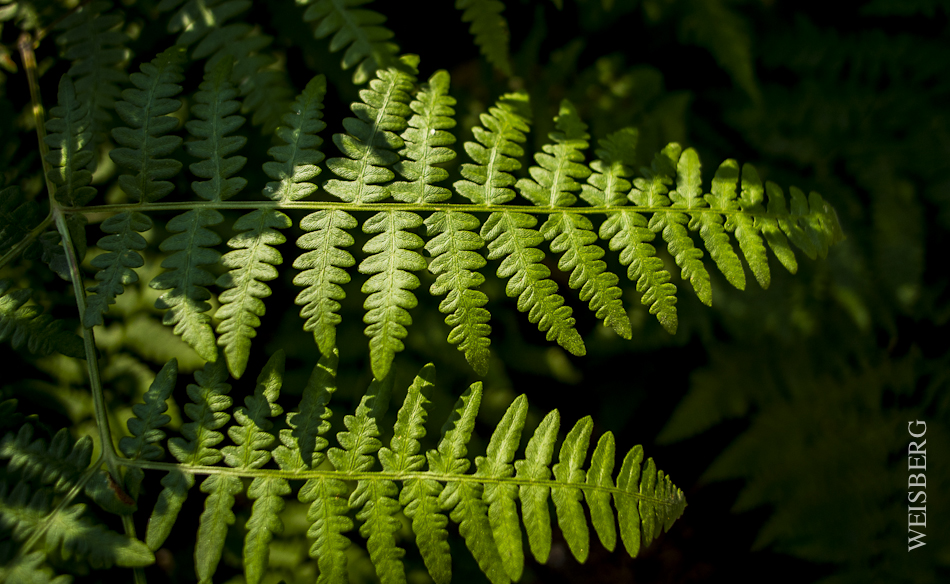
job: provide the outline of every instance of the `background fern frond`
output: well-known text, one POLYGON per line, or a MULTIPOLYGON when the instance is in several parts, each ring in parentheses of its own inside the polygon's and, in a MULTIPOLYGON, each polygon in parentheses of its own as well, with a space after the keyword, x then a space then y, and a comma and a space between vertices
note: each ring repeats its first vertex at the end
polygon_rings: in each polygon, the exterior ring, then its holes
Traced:
POLYGON ((36 201, 29 200, 17 186, 8 186, 0 190, 0 254, 4 255, 7 261, 13 257, 5 256, 16 247, 21 250, 27 249, 32 243, 25 240, 33 228, 41 223, 41 213, 40 208, 36 201))
POLYGON ((13 289, 13 281, 8 279, 0 279, 0 342, 9 340, 14 348, 26 347, 32 353, 46 356, 55 351, 80 359, 86 358, 82 338, 65 330, 63 321, 55 319, 40 306, 29 302, 33 292, 29 289, 13 289))
POLYGON ((497 0, 456 0, 455 5, 458 10, 463 10, 462 21, 471 23, 470 32, 474 35, 476 43, 489 62, 499 69, 503 73, 510 76, 512 72, 508 49, 509 37, 507 21, 501 14, 505 5, 497 0))
POLYGON ((63 206, 80 207, 89 202, 96 195, 96 189, 90 186, 92 174, 87 168, 94 159, 92 117, 88 104, 80 100, 72 81, 67 75, 61 78, 58 96, 58 105, 50 110, 51 117, 46 124, 47 135, 44 139, 51 149, 45 158, 51 167, 47 177, 56 186, 55 197, 63 206))
POLYGON ((383 69, 394 64, 399 50, 397 45, 387 41, 395 35, 382 25, 387 19, 376 11, 356 8, 367 3, 371 0, 315 0, 303 0, 297 4, 310 4, 304 13, 304 21, 317 23, 313 34, 318 40, 333 34, 329 47, 332 53, 347 47, 341 63, 343 70, 356 66, 353 76, 353 83, 362 84, 369 80, 378 69, 383 69))
POLYGON ((83 479, 88 472, 93 446, 89 436, 74 441, 67 429, 59 430, 48 445, 41 439, 33 440, 33 428, 25 423, 16 434, 8 432, 0 442, 0 458, 9 460, 0 479, 0 538, 6 540, 0 552, 5 564, 17 555, 26 556, 32 551, 22 546, 42 542, 41 553, 19 567, 23 571, 41 576, 47 571, 38 564, 49 554, 67 560, 87 562, 94 568, 107 568, 113 566, 144 566, 154 562, 154 557, 144 543, 112 531, 100 523, 91 522, 84 514, 86 504, 73 502, 77 486, 84 485, 89 493, 89 483, 83 479))
POLYGON ((56 28, 64 31, 55 40, 62 47, 63 55, 73 63, 66 75, 74 81, 77 100, 88 108, 91 117, 89 130, 94 134, 90 138, 91 144, 99 144, 112 120, 112 112, 120 95, 120 85, 125 83, 129 76, 120 68, 129 57, 129 51, 124 45, 131 41, 121 28, 124 18, 119 14, 108 12, 113 2, 96 0, 84 4, 57 23, 56 28))
POLYGON ((207 59, 205 68, 207 73, 221 61, 233 59, 234 64, 230 80, 238 89, 242 98, 242 112, 253 112, 252 123, 263 124, 265 132, 272 132, 292 99, 293 93, 285 72, 276 66, 278 59, 268 50, 274 38, 260 32, 258 28, 246 22, 228 22, 252 7, 252 2, 245 0, 186 0, 182 6, 181 0, 163 1, 157 6, 160 11, 176 10, 169 21, 168 32, 180 32, 177 43, 184 46, 193 46, 192 59, 207 59))

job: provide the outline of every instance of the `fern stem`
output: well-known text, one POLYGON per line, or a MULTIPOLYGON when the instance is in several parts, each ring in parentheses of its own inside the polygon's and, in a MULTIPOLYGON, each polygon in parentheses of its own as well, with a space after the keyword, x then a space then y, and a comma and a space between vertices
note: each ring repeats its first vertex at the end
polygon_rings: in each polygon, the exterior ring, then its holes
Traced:
MULTIPOLYGON (((48 191, 52 218, 60 234, 79 313, 84 315, 86 306, 82 274, 79 269, 79 263, 66 220, 67 213, 55 197, 56 187, 50 178, 50 165, 46 158, 50 148, 46 142, 46 126, 45 113, 37 77, 35 55, 33 51, 33 41, 29 34, 23 33, 18 40, 18 46, 28 79, 44 177, 48 191)), ((111 435, 108 419, 108 411, 105 405, 95 343, 94 333, 92 329, 82 327, 87 369, 101 447, 101 451, 105 456, 109 471, 115 477, 120 477, 119 468, 116 462, 117 457, 111 435)), ((45 220, 42 225, 49 225, 45 220)))
MULTIPOLYGON (((352 212, 406 211, 415 212, 430 212, 445 211, 475 213, 492 213, 502 211, 520 212, 535 215, 547 215, 561 213, 567 210, 572 214, 599 215, 609 215, 626 212, 653 213, 668 212, 670 207, 636 206, 632 205, 618 206, 549 208, 519 205, 437 204, 407 203, 363 203, 358 206, 344 202, 322 201, 295 201, 291 202, 263 201, 221 201, 211 202, 191 201, 166 203, 139 203, 96 205, 81 207, 64 207, 63 211, 69 213, 99 214, 129 211, 152 212, 183 210, 202 208, 221 210, 226 209, 240 209, 321 210, 337 209, 352 212)), ((689 209, 689 214, 711 213, 726 216, 742 216, 778 219, 787 216, 764 212, 703 208, 689 209)))
MULTIPOLYGON (((145 470, 176 471, 193 475, 233 475, 248 479, 261 478, 279 478, 291 480, 330 479, 346 481, 380 481, 389 480, 403 482, 415 479, 435 480, 446 483, 466 483, 545 487, 552 488, 565 486, 560 482, 551 479, 538 480, 515 477, 489 477, 464 474, 442 474, 431 472, 387 472, 383 471, 353 472, 345 472, 333 470, 308 470, 301 472, 272 469, 233 468, 212 466, 191 465, 187 466, 175 463, 167 463, 143 460, 119 459, 118 463, 124 466, 135 467, 145 470)), ((628 492, 617 487, 592 484, 584 484, 577 487, 581 490, 633 497, 639 500, 652 502, 658 504, 668 504, 668 500, 628 492)))

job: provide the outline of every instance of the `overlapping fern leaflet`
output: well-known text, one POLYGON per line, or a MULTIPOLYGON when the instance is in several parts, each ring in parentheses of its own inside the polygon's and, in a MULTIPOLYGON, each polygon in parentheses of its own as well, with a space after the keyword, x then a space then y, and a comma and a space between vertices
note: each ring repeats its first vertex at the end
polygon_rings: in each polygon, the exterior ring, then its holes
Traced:
MULTIPOLYGON (((217 328, 218 344, 222 346, 232 375, 237 378, 243 374, 251 351, 251 341, 265 311, 263 299, 272 293, 266 283, 279 275, 276 267, 282 263, 282 257, 276 247, 287 240, 278 230, 289 228, 293 221, 280 210, 264 208, 253 211, 236 220, 233 228, 241 233, 230 239, 227 244, 233 249, 221 259, 221 264, 231 270, 217 279, 217 285, 225 290, 218 296, 221 305, 214 317, 220 321, 217 328)), ((318 149, 323 141, 315 134, 327 126, 321 119, 326 86, 324 76, 318 76, 310 81, 293 106, 293 112, 284 115, 285 126, 278 128, 277 134, 285 143, 268 151, 276 160, 264 164, 264 172, 275 181, 266 184, 263 194, 272 201, 287 202, 303 199, 317 189, 311 181, 321 173, 317 165, 325 157, 318 149)), ((307 260, 302 255, 301 266, 307 260)))
MULTIPOLYGON (((324 188, 336 197, 355 206, 382 201, 392 196, 389 183, 395 176, 390 167, 400 159, 396 151, 406 143, 397 133, 408 128, 409 103, 414 87, 414 72, 419 58, 403 57, 401 66, 379 71, 369 88, 359 91, 363 102, 353 104, 352 108, 358 118, 346 118, 343 123, 349 133, 334 135, 334 142, 346 157, 327 160, 329 169, 340 178, 327 181, 324 188)), ((377 379, 385 378, 395 354, 403 349, 402 339, 407 335, 407 326, 412 323, 408 311, 418 303, 412 291, 421 284, 414 273, 426 268, 425 259, 415 250, 424 246, 421 238, 410 231, 423 224, 420 216, 408 211, 394 210, 377 213, 362 224, 364 233, 377 234, 364 245, 363 251, 369 254, 359 266, 359 272, 370 275, 361 290, 369 296, 364 303, 366 328, 365 333, 370 339, 370 352, 372 371, 377 379)), ((407 179, 416 173, 407 169, 407 179)), ((420 187, 425 190, 425 180, 420 187)))
MULTIPOLYGON (((582 215, 564 211, 551 214, 540 230, 545 239, 552 240, 551 251, 562 254, 558 264, 559 269, 570 273, 569 285, 575 289, 580 288, 580 300, 588 301, 591 310, 622 337, 631 339, 631 326, 620 299, 623 292, 616 286, 619 279, 613 273, 606 271, 606 263, 600 259, 605 255, 604 250, 593 243, 597 240, 591 221, 582 215)), ((555 144, 543 146, 544 152, 535 154, 535 158, 539 165, 528 168, 533 179, 520 179, 516 185, 522 195, 536 205, 544 207, 570 207, 578 200, 574 193, 583 187, 576 181, 588 178, 592 172, 583 162, 583 152, 588 146, 589 134, 572 103, 564 99, 555 120, 557 131, 549 135, 555 144)))
MULTIPOLYGON (((537 324, 540 331, 545 332, 548 340, 554 340, 575 355, 583 355, 586 351, 583 341, 575 328, 571 309, 557 292, 557 284, 549 278, 550 270, 541 263, 545 253, 537 248, 544 238, 534 227, 538 221, 533 215, 509 211, 497 211, 492 213, 481 227, 480 236, 488 243, 489 259, 502 259, 496 275, 508 279, 506 295, 518 298, 517 306, 520 311, 528 313, 529 321, 537 324)), ((478 205, 502 205, 515 197, 514 191, 509 187, 517 182, 510 173, 520 168, 521 164, 517 159, 524 154, 522 147, 528 127, 528 97, 524 94, 510 94, 500 99, 495 107, 479 117, 484 127, 474 127, 475 142, 465 142, 465 150, 477 164, 462 165, 462 174, 467 180, 456 182, 454 186, 459 193, 478 205)))
MULTIPOLYGON (((185 54, 181 47, 173 47, 163 52, 150 63, 143 64, 140 73, 133 73, 129 79, 135 87, 122 91, 123 100, 116 104, 116 112, 128 126, 113 128, 112 134, 118 146, 109 153, 116 165, 131 172, 118 176, 119 187, 133 200, 143 203, 156 201, 168 195, 175 188, 167 180, 179 172, 182 163, 168 157, 183 143, 180 137, 167 134, 178 125, 178 120, 169 116, 181 107, 181 102, 173 97, 183 90, 179 84, 183 79, 180 67, 185 54)), ((102 230, 109 234, 99 240, 98 246, 107 251, 93 259, 93 266, 99 268, 96 277, 99 284, 91 288, 83 320, 86 327, 103 324, 103 315, 128 284, 134 283, 139 279, 134 269, 145 264, 140 252, 147 245, 140 234, 152 228, 152 221, 148 215, 135 211, 125 211, 112 216, 103 223, 102 230)))
MULTIPOLYGON (((171 253, 161 264, 167 270, 149 282, 150 287, 160 290, 169 290, 156 300, 156 308, 166 309, 163 321, 166 325, 174 325, 174 330, 206 360, 213 361, 217 355, 209 310, 211 293, 206 287, 216 280, 206 267, 216 264, 222 255, 215 248, 220 242, 219 236, 210 228, 223 222, 224 216, 214 207, 198 206, 171 219, 166 228, 175 234, 161 243, 160 250, 171 253)), ((186 143, 186 150, 193 156, 204 159, 188 166, 193 174, 206 180, 192 182, 192 188, 199 197, 210 202, 222 202, 234 196, 247 184, 244 178, 231 176, 242 169, 247 159, 240 156, 228 156, 243 146, 247 139, 242 136, 227 136, 244 123, 244 117, 233 114, 241 108, 234 98, 238 93, 229 80, 231 63, 223 60, 207 74, 195 97, 196 103, 193 110, 198 119, 187 122, 186 126, 191 135, 201 139, 186 143)))
MULTIPOLYGON (((435 367, 427 364, 414 379, 399 410, 392 440, 384 448, 379 425, 393 390, 393 379, 374 380, 353 414, 343 417, 344 430, 336 434, 337 446, 327 449, 331 413, 327 406, 335 390, 336 354, 325 355, 313 371, 296 410, 285 414, 277 401, 283 374, 283 353, 277 352, 263 368, 253 394, 231 413, 223 358, 199 371, 187 391, 194 402, 184 408, 191 421, 182 428, 184 438, 171 438, 167 447, 182 464, 162 481, 165 486, 148 525, 147 544, 155 550, 166 537, 196 475, 208 474, 200 489, 207 494, 194 553, 199 580, 208 581, 220 557, 225 533, 234 522, 233 499, 245 491, 240 477, 253 477, 246 496, 255 501, 245 527, 244 568, 248 582, 260 582, 268 561, 267 543, 283 531, 279 513, 295 479, 306 481, 297 496, 309 506, 311 554, 319 564, 319 582, 347 582, 346 550, 351 543, 346 534, 358 524, 381 582, 406 582, 402 548, 397 545, 401 510, 410 518, 421 554, 436 583, 447 584, 451 578, 446 513, 454 520, 479 565, 493 583, 516 581, 523 572, 522 522, 534 556, 543 563, 551 550, 550 495, 556 517, 575 557, 583 562, 591 544, 582 502, 587 500, 596 531, 608 548, 615 545, 616 521, 610 498, 621 517, 620 535, 632 556, 684 511, 684 496, 649 460, 641 469, 642 449, 635 447, 627 456, 616 482, 612 476, 614 452, 611 433, 600 438, 588 470, 584 470, 593 424, 589 417, 581 419, 562 441, 558 462, 551 466, 560 420, 557 410, 548 414, 534 432, 523 455, 518 455, 529 403, 523 394, 514 401, 496 427, 484 456, 476 457, 476 471, 470 474, 467 450, 481 398, 481 383, 472 384, 457 402, 435 449, 422 454, 429 400, 435 384, 435 367), (233 445, 218 448, 224 426, 233 445), (267 471, 275 462, 282 472, 267 471)), ((143 462, 160 456, 166 397, 174 380, 174 364, 169 364, 128 423, 134 437, 123 440, 122 452, 143 462)))

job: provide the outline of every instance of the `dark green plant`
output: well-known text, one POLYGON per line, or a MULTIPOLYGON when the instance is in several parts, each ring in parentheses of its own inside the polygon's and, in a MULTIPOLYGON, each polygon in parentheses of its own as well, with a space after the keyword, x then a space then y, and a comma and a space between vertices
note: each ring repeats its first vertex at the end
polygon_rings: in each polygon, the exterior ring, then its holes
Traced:
MULTIPOLYGON (((429 450, 422 444, 435 367, 427 364, 414 379, 393 424, 384 421, 399 355, 409 340, 417 290, 427 278, 449 337, 477 375, 487 375, 491 358, 490 290, 502 288, 543 336, 577 357, 587 352, 575 309, 587 304, 590 312, 623 339, 634 335, 622 294, 630 288, 670 334, 678 328, 676 281, 689 282, 702 304, 712 304, 712 263, 736 290, 746 288, 746 265, 762 289, 770 286, 769 251, 792 274, 799 269, 794 248, 815 260, 842 238, 835 211, 819 195, 762 181, 754 168, 726 159, 705 191, 698 152, 671 141, 638 170, 638 130, 619 128, 600 139, 590 163, 588 127, 571 99, 560 99, 547 139, 522 173, 532 115, 528 91, 505 92, 468 127, 467 163, 456 164, 456 115, 448 71, 440 70, 419 82, 420 57, 399 54, 379 13, 355 7, 366 2, 311 1, 299 14, 317 39, 330 36, 329 51, 345 50, 342 65, 362 87, 348 117, 324 120, 327 80, 316 74, 297 96, 268 36, 238 18, 250 1, 164 0, 139 8, 151 18, 168 12, 168 38, 153 39, 156 56, 126 78, 123 72, 132 43, 119 8, 99 0, 68 8, 55 2, 6 2, 0 16, 25 30, 18 46, 31 95, 40 153, 21 168, 7 156, 0 205, 3 283, 0 337, 36 356, 59 352, 47 361, 31 358, 25 385, 68 377, 64 370, 83 359, 98 445, 61 431, 48 443, 33 436, 43 419, 14 420, 12 404, 2 406, 11 419, 0 453, 8 462, 0 480, 0 580, 45 582, 76 559, 90 567, 133 566, 138 582, 170 535, 195 482, 206 495, 194 544, 195 574, 208 583, 219 568, 239 497, 253 502, 244 527, 243 565, 246 581, 263 581, 274 540, 284 529, 287 501, 304 503, 320 582, 346 581, 349 532, 357 525, 380 581, 405 582, 402 516, 409 519, 425 567, 437 583, 451 579, 448 521, 454 522, 478 565, 492 582, 519 580, 524 570, 522 523, 533 559, 545 563, 552 550, 551 508, 572 556, 585 562, 591 541, 584 500, 600 543, 612 551, 619 539, 633 556, 683 513, 684 493, 635 446, 616 468, 614 435, 604 432, 587 460, 594 421, 585 416, 567 433, 552 464, 560 421, 556 409, 539 421, 520 456, 521 435, 528 422, 527 399, 518 396, 494 426, 484 456, 466 458, 482 393, 480 381, 468 386, 429 450), (240 379, 265 350, 252 342, 267 321, 285 318, 267 297, 286 294, 293 283, 303 325, 321 356, 294 409, 278 400, 284 377, 284 352, 274 351, 242 405, 233 405, 228 378, 240 379), (344 304, 357 295, 347 283, 364 274, 362 313, 373 381, 352 414, 333 424, 327 404, 335 392, 344 304), (57 105, 43 114, 45 78, 32 58, 45 34, 57 35, 64 72, 56 81, 57 105), (183 425, 175 394, 178 366, 187 362, 196 382, 188 385, 183 425), (110 379, 134 375, 137 395, 117 396, 110 379), (118 520, 87 518, 84 498, 118 520), (288 232, 302 252, 284 269, 288 232), (337 155, 328 158, 321 133, 329 124, 337 155), (136 517, 150 513, 144 541, 136 538, 136 517), (85 242, 90 219, 101 233, 94 249, 85 242), (131 353, 165 364, 157 376, 131 353), (117 418, 121 414, 130 435, 121 437, 117 418), (497 262, 494 277, 482 273, 489 261, 497 262), (633 284, 621 285, 617 261, 633 284), (30 305, 30 286, 45 292, 30 305), (134 328, 149 337, 136 346, 134 328), (149 509, 137 505, 158 492, 149 509), (245 113, 261 128, 248 130, 245 113), (336 447, 325 435, 335 427, 336 447)), ((507 56, 481 28, 498 3, 460 3, 492 65, 507 73, 507 56)))

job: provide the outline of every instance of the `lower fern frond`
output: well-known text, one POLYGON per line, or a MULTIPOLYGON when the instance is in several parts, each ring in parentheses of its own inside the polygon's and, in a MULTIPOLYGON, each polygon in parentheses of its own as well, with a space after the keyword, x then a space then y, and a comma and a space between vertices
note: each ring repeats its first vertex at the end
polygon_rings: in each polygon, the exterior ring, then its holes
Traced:
MULTIPOLYGON (((461 396, 444 428, 437 448, 421 454, 430 393, 434 388, 435 367, 426 365, 410 386, 398 414, 392 439, 386 448, 378 438, 393 380, 373 381, 354 414, 343 417, 346 430, 335 435, 339 447, 326 448, 330 413, 326 406, 335 389, 336 355, 326 356, 314 370, 297 410, 286 414, 276 402, 283 375, 283 354, 274 354, 258 378, 257 390, 231 416, 223 358, 198 372, 188 391, 195 403, 184 408, 193 421, 182 428, 186 439, 170 439, 169 449, 182 463, 162 481, 165 486, 149 526, 149 548, 161 544, 161 538, 152 534, 154 522, 166 533, 175 522, 168 503, 181 504, 196 476, 210 474, 200 484, 206 495, 195 552, 196 570, 201 582, 208 581, 222 555, 225 535, 236 521, 235 498, 245 494, 254 502, 246 527, 244 562, 247 581, 259 582, 268 562, 268 542, 280 536, 284 525, 279 515, 294 481, 305 481, 297 497, 309 506, 311 554, 318 562, 321 582, 346 582, 346 550, 351 543, 346 534, 358 525, 381 582, 405 582, 404 549, 397 545, 401 511, 410 518, 421 553, 435 581, 446 584, 451 578, 447 520, 456 522, 468 548, 491 581, 504 583, 519 580, 524 568, 522 529, 526 529, 530 550, 539 562, 546 561, 552 545, 551 509, 575 558, 583 563, 590 548, 590 531, 583 507, 586 500, 595 530, 607 548, 616 545, 616 524, 611 499, 619 517, 621 540, 633 556, 684 512, 684 496, 650 460, 642 465, 642 448, 636 447, 627 454, 615 483, 613 437, 609 432, 600 438, 587 471, 585 466, 593 425, 589 416, 578 421, 559 447, 558 461, 551 466, 561 415, 551 411, 533 433, 523 454, 518 454, 529 407, 525 395, 517 397, 496 427, 484 455, 476 458, 476 471, 471 474, 467 448, 482 395, 481 383, 474 384, 461 396), (234 445, 216 449, 224 424, 234 445), (273 426, 278 421, 285 427, 279 431, 280 447, 273 426), (247 491, 242 478, 253 478, 247 491), (303 450, 312 453, 304 463, 303 450), (271 454, 281 470, 272 467, 271 454)), ((146 406, 137 406, 129 426, 156 438, 161 409, 154 398, 165 394, 172 371, 167 371, 146 406)), ((140 459, 135 465, 150 466, 140 459)))

